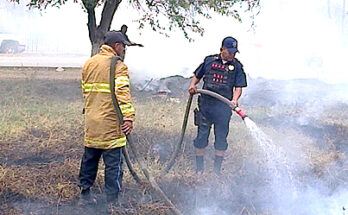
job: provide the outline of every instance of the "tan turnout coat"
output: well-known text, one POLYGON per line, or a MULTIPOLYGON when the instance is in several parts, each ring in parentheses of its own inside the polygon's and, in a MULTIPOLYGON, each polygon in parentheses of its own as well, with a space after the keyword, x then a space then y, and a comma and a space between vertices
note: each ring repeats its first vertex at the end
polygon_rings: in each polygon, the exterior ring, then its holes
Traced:
MULTIPOLYGON (((126 146, 126 139, 120 128, 120 124, 114 107, 112 101, 109 82, 110 74, 110 67, 111 59, 117 54, 110 46, 104 45, 101 48, 99 53, 87 60, 82 70, 82 79, 81 84, 83 93, 85 112, 85 117, 84 140, 85 146, 92 148, 109 149, 126 146)), ((135 110, 131 99, 128 67, 121 61, 118 61, 115 68, 115 91, 124 120, 134 121, 135 115, 135 110)))

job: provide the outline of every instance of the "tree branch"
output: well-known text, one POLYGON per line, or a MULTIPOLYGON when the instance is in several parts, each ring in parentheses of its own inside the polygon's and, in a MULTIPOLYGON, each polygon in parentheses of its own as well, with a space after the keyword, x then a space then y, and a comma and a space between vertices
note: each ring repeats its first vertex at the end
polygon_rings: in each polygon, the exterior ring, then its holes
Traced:
POLYGON ((101 16, 100 25, 99 23, 98 30, 99 30, 103 33, 104 33, 110 30, 110 28, 115 12, 122 1, 123 0, 108 0, 104 3, 104 7, 101 16))
POLYGON ((96 40, 96 18, 95 11, 96 3, 88 0, 82 0, 84 6, 87 12, 88 16, 88 22, 87 24, 89 32, 89 37, 91 42, 94 43, 92 42, 96 40))
POLYGON ((97 34, 96 29, 97 31, 96 24, 96 18, 94 9, 87 9, 88 17, 88 21, 87 25, 89 30, 89 37, 91 41, 95 41, 96 39, 96 32, 97 34))

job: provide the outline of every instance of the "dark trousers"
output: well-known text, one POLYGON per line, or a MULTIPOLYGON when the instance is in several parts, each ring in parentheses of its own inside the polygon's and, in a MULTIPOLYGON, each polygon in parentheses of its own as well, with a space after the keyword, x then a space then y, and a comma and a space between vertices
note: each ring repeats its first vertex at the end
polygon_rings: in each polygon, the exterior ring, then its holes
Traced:
POLYGON ((82 190, 86 190, 90 188, 93 184, 96 178, 98 168, 98 164, 101 156, 102 156, 105 164, 105 190, 108 202, 109 201, 117 200, 118 194, 121 190, 122 184, 122 178, 123 174, 122 169, 122 148, 118 148, 107 150, 90 148, 86 147, 82 158, 80 171, 79 176, 79 186, 82 190))
MULTIPOLYGON (((227 142, 227 138, 229 131, 229 124, 225 122, 223 123, 214 123, 214 132, 215 138, 214 147, 216 150, 220 150, 222 151, 227 150, 228 145, 227 142)), ((201 125, 198 127, 198 131, 196 139, 194 141, 194 146, 197 148, 204 148, 208 146, 208 141, 210 133, 211 125, 213 124, 209 124, 205 125, 201 125)))
POLYGON ((201 124, 198 127, 197 137, 194 141, 194 146, 201 149, 207 147, 211 128, 212 125, 214 125, 214 134, 215 136, 214 149, 223 151, 226 150, 228 146, 227 142, 227 138, 229 131, 229 124, 231 117, 231 109, 227 105, 220 102, 201 102, 199 105, 200 110, 204 119, 203 119, 201 124))

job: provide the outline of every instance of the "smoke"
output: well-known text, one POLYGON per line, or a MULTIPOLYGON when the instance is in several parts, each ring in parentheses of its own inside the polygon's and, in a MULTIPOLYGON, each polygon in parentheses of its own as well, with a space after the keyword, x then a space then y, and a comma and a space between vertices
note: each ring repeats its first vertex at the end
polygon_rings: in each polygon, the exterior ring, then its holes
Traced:
MULTIPOLYGON (((331 1, 289 1, 284 0, 275 2, 263 1, 262 13, 257 17, 257 26, 255 37, 256 46, 248 49, 248 59, 252 62, 249 68, 253 71, 257 71, 258 76, 279 79, 304 78, 313 78, 323 80, 329 82, 340 82, 346 79, 345 67, 347 69, 347 62, 345 59, 348 49, 347 43, 348 33, 346 29, 348 24, 344 10, 347 11, 344 7, 342 1, 335 0, 331 1), (328 11, 331 11, 329 16, 328 11)), ((250 65, 246 62, 246 66, 250 65)))
MULTIPOLYGON (((348 164, 344 152, 337 152, 328 141, 321 147, 318 140, 302 131, 293 131, 291 126, 282 126, 270 125, 276 127, 275 132, 282 133, 277 137, 273 132, 272 137, 265 133, 271 133, 272 129, 266 129, 267 132, 263 132, 258 125, 248 118, 245 118, 245 124, 253 138, 252 144, 254 154, 241 154, 243 164, 240 170, 234 173, 231 167, 238 166, 239 161, 234 154, 232 159, 227 156, 225 175, 220 178, 209 179, 207 183, 201 184, 196 189, 196 199, 198 203, 194 214, 206 215, 221 214, 250 214, 313 215, 330 215, 341 214, 348 203, 348 191, 346 187, 347 173, 344 167, 348 164)), ((312 121, 310 126, 317 126, 312 121)), ((297 130, 302 127, 297 125, 297 130)))
MULTIPOLYGON (((257 108, 262 106, 266 110, 261 117, 251 113, 250 118, 255 117, 256 125, 247 120, 245 122, 254 141, 244 147, 253 147, 253 153, 246 151, 239 151, 236 145, 228 154, 234 158, 226 158, 227 174, 231 171, 230 167, 243 163, 241 169, 233 177, 227 176, 223 182, 215 181, 204 185, 216 190, 215 195, 207 191, 206 195, 211 195, 208 201, 211 207, 205 205, 197 214, 211 215, 220 210, 226 214, 329 215, 344 214, 348 204, 347 174, 346 170, 348 149, 344 146, 347 142, 346 110, 348 106, 347 71, 348 65, 347 58, 348 54, 347 9, 343 1, 334 0, 326 1, 291 1, 281 0, 276 2, 267 0, 262 2, 261 14, 256 17, 256 31, 247 33, 233 32, 239 40, 240 53, 237 57, 241 60, 249 78, 248 88, 244 90, 240 103, 241 107, 257 108), (216 188, 218 183, 228 183, 223 189, 216 188), (233 150, 239 152, 241 157, 236 156, 233 150)), ((231 127, 231 136, 236 128, 231 127)), ((240 145, 244 140, 238 140, 240 145)))
MULTIPOLYGON (((110 29, 117 30, 123 24, 129 25, 128 34, 131 40, 144 44, 145 48, 131 47, 128 50, 126 61, 137 80, 166 77, 172 75, 182 75, 188 78, 207 55, 219 53, 219 49, 223 38, 227 36, 233 36, 238 39, 240 52, 237 56, 242 62, 248 75, 253 78, 259 77, 279 79, 308 78, 315 78, 332 83, 343 82, 347 79, 345 69, 347 65, 345 58, 348 53, 347 39, 348 35, 347 28, 348 22, 345 14, 346 10, 342 0, 299 1, 282 0, 275 2, 268 0, 261 2, 261 12, 255 19, 255 30, 251 29, 251 21, 248 14, 242 14, 243 22, 239 23, 234 18, 222 17, 212 14, 213 20, 202 20, 202 24, 206 30, 204 37, 194 36, 195 42, 189 43, 180 31, 170 33, 171 37, 167 38, 148 28, 142 31, 137 30, 138 24, 134 21, 140 15, 130 6, 126 2, 121 4, 110 29)), ((78 54, 89 55, 91 46, 88 38, 87 19, 87 14, 83 12, 80 4, 75 4, 69 1, 59 9, 50 7, 46 11, 30 10, 25 6, 26 0, 19 5, 3 1, 0 6, 0 34, 11 34, 23 39, 27 47, 27 52, 63 54, 78 54)), ((98 8, 96 14, 99 15, 102 8, 98 8)), ((76 59, 82 65, 83 61, 76 59)), ((101 18, 97 16, 97 21, 101 18)))
MULTIPOLYGON (((252 135, 259 145, 259 149, 266 158, 267 162, 264 166, 270 168, 267 173, 270 178, 271 183, 264 187, 273 193, 272 204, 278 214, 304 214, 308 215, 327 214, 337 214, 342 211, 342 207, 347 203, 348 190, 342 186, 336 179, 325 176, 325 175, 318 179, 318 175, 311 173, 310 159, 303 148, 285 147, 289 144, 297 145, 301 140, 300 138, 286 137, 279 144, 275 143, 256 126, 250 119, 246 119, 245 122, 252 135), (308 175, 305 180, 302 179, 304 172, 308 175)), ((339 170, 341 165, 332 160, 326 169, 327 173, 336 174, 339 170)), ((310 144, 308 140, 306 144, 310 144)))
POLYGON ((87 23, 87 15, 84 14, 79 4, 74 4, 69 1, 66 5, 62 6, 61 9, 48 7, 47 10, 40 11, 36 9, 30 9, 26 6, 29 1, 23 1, 19 4, 6 1, 2 1, 0 9, 1 13, 0 18, 1 22, 0 27, 0 35, 1 39, 15 39, 20 38, 20 42, 26 45, 26 53, 53 54, 89 54, 90 47, 88 37, 88 31, 86 27, 83 23, 87 23))
MULTIPOLYGON (((165 38, 152 32, 146 32, 138 39, 146 45, 145 49, 129 50, 129 64, 136 75, 146 79, 164 77, 177 74, 189 77, 207 55, 219 53, 219 49, 223 38, 227 36, 232 36, 238 39, 240 52, 236 56, 243 63, 245 71, 251 78, 262 77, 268 79, 279 79, 286 80, 303 78, 304 79, 314 79, 330 83, 344 83, 347 79, 346 69, 348 65, 346 58, 348 54, 348 25, 347 16, 343 13, 348 11, 341 0, 320 1, 310 0, 304 2, 299 0, 292 1, 284 0, 275 2, 266 0, 261 2, 261 12, 255 19, 255 28, 251 29, 251 21, 249 17, 243 16, 243 23, 238 23, 235 19, 213 15, 213 20, 202 20, 203 26, 207 27, 203 38, 197 37, 194 43, 189 43, 183 39, 180 33, 173 33, 171 38, 165 38)), ((132 34, 136 35, 134 28, 132 34)))

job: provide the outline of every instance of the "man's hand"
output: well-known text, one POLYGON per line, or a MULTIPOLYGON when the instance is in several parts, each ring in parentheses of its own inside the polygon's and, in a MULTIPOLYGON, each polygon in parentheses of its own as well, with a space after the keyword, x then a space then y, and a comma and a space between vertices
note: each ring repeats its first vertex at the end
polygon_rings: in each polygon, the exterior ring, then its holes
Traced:
POLYGON ((133 125, 132 121, 126 120, 128 121, 123 121, 125 122, 121 125, 121 129, 124 134, 127 135, 131 133, 133 126, 133 125))
POLYGON ((242 93, 242 87, 235 87, 233 94, 232 101, 231 101, 234 106, 235 104, 235 107, 230 107, 233 108, 238 107, 238 101, 242 93))
POLYGON ((231 103, 233 103, 229 106, 233 109, 235 108, 238 107, 238 100, 232 100, 231 103))
POLYGON ((199 83, 200 79, 199 79, 194 75, 191 80, 190 83, 190 85, 189 90, 188 90, 191 95, 198 93, 197 90, 197 86, 195 86, 199 83))
POLYGON ((193 84, 191 84, 188 91, 189 91, 190 94, 196 94, 197 92, 197 86, 193 84))

